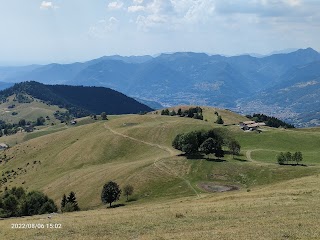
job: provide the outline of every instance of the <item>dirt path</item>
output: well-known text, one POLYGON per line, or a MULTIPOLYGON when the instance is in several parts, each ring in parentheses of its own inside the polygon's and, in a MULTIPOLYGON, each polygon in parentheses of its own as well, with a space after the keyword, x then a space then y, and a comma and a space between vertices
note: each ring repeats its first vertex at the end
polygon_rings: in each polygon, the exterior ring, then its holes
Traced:
MULTIPOLYGON (((107 129, 113 133, 114 134, 131 140, 145 144, 151 146, 156 147, 165 151, 169 153, 169 157, 171 157, 173 157, 177 155, 177 151, 165 146, 149 142, 135 138, 132 137, 116 131, 109 126, 105 123, 104 125, 106 129, 107 129)), ((196 190, 191 184, 190 181, 181 176, 175 171, 172 169, 170 169, 163 164, 165 163, 161 163, 165 166, 163 168, 159 166, 160 161, 164 159, 169 158, 167 157, 163 157, 165 158, 158 157, 160 158, 155 159, 153 163, 154 166, 160 170, 165 172, 170 175, 172 175, 183 180, 196 195, 199 199, 200 196, 196 190)))

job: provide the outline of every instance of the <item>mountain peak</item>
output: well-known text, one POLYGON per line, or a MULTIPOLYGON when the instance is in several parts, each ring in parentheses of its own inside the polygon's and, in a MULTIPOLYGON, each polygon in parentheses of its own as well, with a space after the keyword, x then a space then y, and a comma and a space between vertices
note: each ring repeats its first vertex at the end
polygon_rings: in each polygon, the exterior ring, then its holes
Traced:
POLYGON ((294 52, 295 53, 299 53, 314 54, 319 54, 319 52, 318 52, 312 48, 310 47, 309 47, 305 49, 300 49, 294 52))

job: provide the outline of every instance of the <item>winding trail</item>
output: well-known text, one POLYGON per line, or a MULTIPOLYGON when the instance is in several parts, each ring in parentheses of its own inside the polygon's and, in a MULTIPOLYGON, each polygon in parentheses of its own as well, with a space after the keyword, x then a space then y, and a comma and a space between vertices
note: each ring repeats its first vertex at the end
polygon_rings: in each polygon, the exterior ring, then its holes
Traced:
POLYGON ((279 152, 281 151, 277 151, 268 149, 255 149, 251 150, 247 150, 246 153, 246 157, 248 161, 261 165, 269 165, 274 163, 270 163, 258 161, 253 159, 251 155, 252 152, 257 151, 268 151, 279 152))
MULTIPOLYGON (((141 143, 154 147, 156 147, 169 153, 169 157, 172 157, 176 156, 177 152, 177 151, 165 146, 149 142, 132 137, 119 132, 113 129, 105 123, 104 126, 105 128, 114 134, 122 137, 125 138, 141 143)), ((200 196, 196 189, 191 185, 190 181, 185 178, 181 176, 175 171, 172 169, 167 168, 169 167, 164 166, 164 168, 160 167, 158 163, 162 160, 168 158, 168 157, 160 157, 156 159, 155 159, 153 163, 154 166, 160 170, 167 173, 167 174, 172 175, 184 181, 196 195, 198 199, 200 196)))
POLYGON ((258 162, 251 157, 251 153, 254 151, 258 150, 260 149, 257 149, 253 150, 247 150, 246 153, 246 157, 248 161, 258 163, 258 162))

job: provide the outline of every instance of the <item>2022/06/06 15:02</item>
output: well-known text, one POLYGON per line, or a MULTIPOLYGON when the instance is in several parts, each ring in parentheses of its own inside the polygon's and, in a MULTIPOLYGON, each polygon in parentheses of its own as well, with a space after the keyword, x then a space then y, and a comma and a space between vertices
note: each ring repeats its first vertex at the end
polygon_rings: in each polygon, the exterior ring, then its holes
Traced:
POLYGON ((12 225, 11 223, 11 228, 14 229, 60 229, 62 228, 62 224, 58 223, 48 223, 44 224, 40 223, 27 223, 29 224, 21 223, 13 223, 12 225))

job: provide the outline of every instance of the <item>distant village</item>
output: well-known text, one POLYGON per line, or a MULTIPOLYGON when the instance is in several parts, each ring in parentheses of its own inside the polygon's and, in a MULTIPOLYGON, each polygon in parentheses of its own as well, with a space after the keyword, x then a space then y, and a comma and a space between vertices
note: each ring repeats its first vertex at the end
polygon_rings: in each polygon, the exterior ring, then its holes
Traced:
POLYGON ((239 125, 242 130, 247 131, 258 131, 260 134, 261 130, 259 129, 260 127, 261 126, 265 126, 267 125, 263 122, 258 122, 258 123, 254 121, 243 121, 245 122, 240 122, 239 125))

